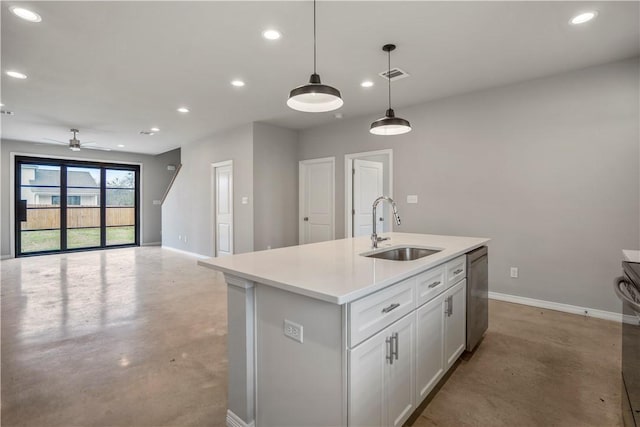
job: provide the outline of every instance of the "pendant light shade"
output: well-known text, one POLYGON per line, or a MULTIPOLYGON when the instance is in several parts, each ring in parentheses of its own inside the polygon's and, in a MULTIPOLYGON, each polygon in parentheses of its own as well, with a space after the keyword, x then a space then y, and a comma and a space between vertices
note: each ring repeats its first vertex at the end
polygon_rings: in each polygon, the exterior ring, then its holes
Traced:
POLYGON ((305 112, 325 112, 334 110, 339 108, 344 104, 339 90, 330 86, 322 84, 319 75, 315 73, 311 75, 309 83, 291 90, 287 104, 292 109, 305 112))
POLYGON ((391 107, 391 79, 390 52, 394 50, 396 46, 392 44, 388 44, 383 46, 382 50, 388 53, 388 71, 387 75, 388 81, 388 107, 385 116, 371 123, 370 129, 370 133, 383 136, 404 134, 412 130, 410 124, 407 120, 395 116, 395 112, 391 107))
POLYGON ((306 112, 326 112, 335 110, 339 108, 344 104, 339 90, 331 86, 322 84, 320 77, 316 72, 316 1, 314 0, 314 15, 313 19, 314 23, 313 29, 314 35, 314 71, 310 78, 309 83, 298 87, 290 91, 289 99, 287 101, 287 105, 294 110, 306 112))

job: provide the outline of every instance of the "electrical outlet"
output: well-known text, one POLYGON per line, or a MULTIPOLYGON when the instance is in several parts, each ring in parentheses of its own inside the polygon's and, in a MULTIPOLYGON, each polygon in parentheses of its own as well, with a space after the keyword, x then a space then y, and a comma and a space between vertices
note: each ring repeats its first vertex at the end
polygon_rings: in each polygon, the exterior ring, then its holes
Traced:
POLYGON ((178 237, 179 241, 182 241, 182 237, 180 234, 178 237))
POLYGON ((184 238, 184 242, 187 243, 187 237, 185 234, 184 238))
POLYGON ((510 270, 510 274, 511 278, 518 278, 518 268, 516 267, 511 267, 510 270))
POLYGON ((286 319, 284 321, 284 335, 298 342, 303 343, 303 326, 290 321, 286 319))
POLYGON ((416 195, 408 195, 407 198, 407 203, 410 204, 417 204, 418 202, 418 196, 416 195))

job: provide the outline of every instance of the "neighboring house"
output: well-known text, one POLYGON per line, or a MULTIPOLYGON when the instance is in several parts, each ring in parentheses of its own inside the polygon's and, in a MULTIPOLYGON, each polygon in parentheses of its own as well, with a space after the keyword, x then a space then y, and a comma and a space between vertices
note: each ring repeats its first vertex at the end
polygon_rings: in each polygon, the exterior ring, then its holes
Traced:
MULTIPOLYGON (((36 165, 24 165, 22 168, 22 187, 21 198, 27 200, 28 205, 51 205, 53 206, 60 205, 60 169, 55 169, 43 168, 36 165)), ((67 193, 68 197, 67 202, 69 206, 98 206, 99 202, 100 190, 99 185, 89 172, 85 171, 67 170, 67 193)))

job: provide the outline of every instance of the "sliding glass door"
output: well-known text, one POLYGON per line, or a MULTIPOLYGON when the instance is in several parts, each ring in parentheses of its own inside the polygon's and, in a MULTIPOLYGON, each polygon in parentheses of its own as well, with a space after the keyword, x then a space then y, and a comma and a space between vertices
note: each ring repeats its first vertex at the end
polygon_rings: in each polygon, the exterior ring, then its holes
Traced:
POLYGON ((139 166, 97 163, 65 160, 16 157, 15 198, 16 256, 56 252, 73 251, 135 245, 139 245, 139 166))

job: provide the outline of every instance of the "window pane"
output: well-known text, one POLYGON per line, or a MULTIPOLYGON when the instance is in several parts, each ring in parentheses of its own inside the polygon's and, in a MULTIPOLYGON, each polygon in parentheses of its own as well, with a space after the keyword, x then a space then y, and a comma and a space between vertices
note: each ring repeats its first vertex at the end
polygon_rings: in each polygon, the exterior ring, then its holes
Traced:
POLYGON ((131 189, 106 189, 106 203, 107 207, 120 206, 135 207, 135 190, 131 189))
POLYGON ((134 171, 122 170, 118 170, 106 169, 106 188, 127 188, 131 189, 135 188, 135 175, 134 171))
POLYGON ((106 227, 106 244, 109 245, 132 244, 135 243, 135 226, 125 226, 123 227, 106 227))
POLYGON ((60 166, 22 164, 20 168, 20 178, 21 182, 20 195, 20 200, 27 200, 27 207, 47 207, 59 204, 60 166))
POLYGON ((60 228, 60 208, 40 208, 36 209, 27 207, 27 221, 21 221, 21 230, 32 230, 55 229, 60 228))
POLYGON ((22 253, 36 252, 54 250, 60 250, 60 230, 35 230, 33 231, 21 231, 21 237, 20 248, 22 253))
POLYGON ((67 187, 90 188, 100 188, 100 168, 74 167, 67 167, 67 187))
POLYGON ((79 228, 75 229, 67 229, 67 248, 72 249, 94 247, 100 246, 100 228, 79 228))
POLYGON ((73 207, 69 206, 67 210, 67 228, 92 227, 100 227, 100 207, 73 207))
POLYGON ((109 226, 135 225, 135 208, 131 207, 108 207, 106 210, 106 225, 109 226))
POLYGON ((41 165, 23 164, 21 166, 21 185, 26 186, 60 186, 60 166, 41 165))

